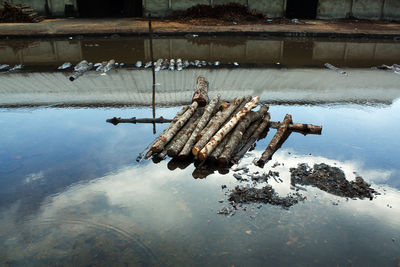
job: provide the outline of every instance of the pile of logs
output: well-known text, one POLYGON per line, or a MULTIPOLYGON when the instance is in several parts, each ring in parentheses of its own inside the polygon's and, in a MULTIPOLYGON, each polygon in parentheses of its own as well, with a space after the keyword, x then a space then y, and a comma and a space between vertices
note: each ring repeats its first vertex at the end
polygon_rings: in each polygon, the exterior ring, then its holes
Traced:
POLYGON ((238 163, 245 153, 253 147, 257 141, 265 137, 271 127, 278 130, 259 160, 255 163, 262 168, 293 131, 305 134, 321 134, 322 127, 309 124, 293 123, 291 115, 287 114, 282 122, 270 122, 269 105, 260 105, 258 111, 251 111, 258 106, 259 97, 241 96, 228 103, 221 101, 218 94, 208 102, 208 81, 201 75, 197 80, 197 87, 192 100, 192 104, 181 109, 161 135, 142 152, 136 160, 140 161, 144 156, 147 160, 151 156, 156 163, 168 156, 177 161, 188 162, 187 159, 194 160, 200 167, 215 165, 222 167, 229 167, 233 164, 238 163))
POLYGON ((0 9, 0 22, 5 22, 5 23, 9 22, 13 23, 14 22, 37 23, 43 21, 44 18, 37 13, 34 9, 28 6, 19 4, 17 5, 13 4, 9 2, 4 2, 4 8, 0 9))

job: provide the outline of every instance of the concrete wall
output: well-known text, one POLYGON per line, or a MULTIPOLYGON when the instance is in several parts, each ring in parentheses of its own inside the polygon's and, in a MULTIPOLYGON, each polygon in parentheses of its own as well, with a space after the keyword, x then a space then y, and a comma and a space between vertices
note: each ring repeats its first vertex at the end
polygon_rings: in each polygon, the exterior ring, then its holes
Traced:
POLYGON ((319 3, 317 13, 317 18, 320 19, 344 18, 349 15, 349 14, 351 7, 351 1, 353 0, 319 0, 319 3))
MULTIPOLYGON (((351 15, 357 18, 364 19, 380 19, 400 21, 400 0, 319 0, 317 15, 317 19, 332 19, 345 18, 351 15)), ((184 10, 198 4, 225 4, 231 2, 235 2, 248 5, 250 9, 254 9, 267 15, 267 17, 283 17, 285 14, 286 4, 286 0, 190 0, 142 0, 143 10, 143 15, 147 16, 150 14, 155 17, 163 17, 168 15, 177 10, 184 10)), ((77 0, 48 0, 50 12, 52 16, 64 16, 64 9, 66 4, 73 5, 77 10, 77 0)), ((45 14, 45 0, 9 0, 13 3, 22 3, 31 6, 41 14, 45 14)))
MULTIPOLYGON (((65 5, 72 5, 76 8, 74 9, 77 10, 77 0, 48 0, 49 10, 50 12, 50 16, 60 17, 64 17, 65 5)), ((44 15, 46 14, 45 7, 46 0, 9 0, 9 2, 16 4, 24 4, 29 6, 35 9, 39 14, 44 15)))
POLYGON ((319 5, 317 15, 317 19, 326 19, 345 18, 351 15, 356 18, 363 19, 368 19, 377 20, 379 19, 400 21, 400 0, 319 0, 319 5))

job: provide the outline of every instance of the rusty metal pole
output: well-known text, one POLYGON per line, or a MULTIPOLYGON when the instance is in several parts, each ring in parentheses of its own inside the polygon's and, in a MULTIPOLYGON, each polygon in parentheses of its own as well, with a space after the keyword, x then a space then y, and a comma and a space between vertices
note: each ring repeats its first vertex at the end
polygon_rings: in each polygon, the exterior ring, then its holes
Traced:
MULTIPOLYGON (((151 13, 149 16, 149 20, 148 24, 149 26, 149 30, 150 50, 151 63, 152 75, 152 104, 153 118, 154 120, 156 116, 155 105, 155 88, 156 84, 155 69, 154 63, 153 48, 153 35, 151 21, 151 13)), ((156 131, 156 125, 157 124, 153 123, 153 132, 155 135, 156 131)))

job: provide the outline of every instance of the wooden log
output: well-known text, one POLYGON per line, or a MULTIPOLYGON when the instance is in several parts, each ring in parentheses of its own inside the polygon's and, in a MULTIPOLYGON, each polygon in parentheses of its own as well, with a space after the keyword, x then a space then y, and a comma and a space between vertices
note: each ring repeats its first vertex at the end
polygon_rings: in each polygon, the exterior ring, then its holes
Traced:
POLYGON ((196 102, 198 103, 200 107, 205 107, 208 102, 209 99, 208 94, 208 86, 209 84, 205 77, 200 75, 197 79, 197 84, 196 89, 192 98, 192 102, 196 102))
POLYGON ((184 146, 194 130, 199 122, 204 111, 204 108, 199 108, 196 112, 182 129, 167 146, 167 155, 171 157, 173 157, 177 156, 184 146))
MULTIPOLYGON (((298 132, 305 134, 315 134, 320 135, 322 131, 322 126, 319 126, 310 124, 296 123, 291 123, 293 124, 289 124, 289 128, 291 131, 298 132)), ((278 129, 281 124, 280 122, 270 122, 270 127, 276 129, 278 129)))
POLYGON ((197 156, 200 151, 207 143, 218 130, 225 121, 232 113, 241 103, 245 97, 241 97, 235 98, 232 104, 226 109, 222 111, 219 111, 209 123, 202 131, 200 135, 201 135, 201 137, 194 146, 192 150, 193 156, 197 156))
POLYGON ((132 124, 141 123, 168 123, 172 122, 172 119, 166 119, 161 116, 161 117, 153 119, 154 118, 141 118, 137 119, 136 117, 125 119, 118 117, 114 117, 110 119, 107 119, 106 122, 116 125, 120 123, 134 123, 132 124))
MULTIPOLYGON (((241 96, 240 98, 235 98, 232 102, 228 103, 225 102, 221 103, 219 112, 213 117, 212 118, 207 125, 200 133, 197 137, 197 141, 201 139, 204 134, 209 134, 210 130, 213 131, 216 123, 220 125, 217 127, 219 127, 231 119, 233 115, 237 113, 241 108, 243 108, 246 103, 251 100, 251 96, 241 96), (241 102, 238 104, 236 103, 235 99, 237 99, 241 102)), ((207 141, 213 136, 211 135, 207 141)), ((214 134, 216 131, 212 133, 214 134)))
POLYGON ((202 116, 195 129, 186 143, 179 154, 179 157, 182 159, 188 157, 196 141, 196 138, 198 135, 203 129, 207 124, 212 114, 217 107, 219 102, 220 96, 219 94, 214 97, 206 108, 202 116))
POLYGON ((198 102, 193 102, 188 109, 168 131, 164 132, 150 150, 154 153, 158 153, 161 152, 164 147, 175 135, 183 126, 187 121, 191 118, 198 106, 198 102))
MULTIPOLYGON (((140 154, 139 154, 138 158, 140 157, 140 158, 139 162, 143 157, 143 155, 147 155, 145 157, 146 159, 150 158, 153 154, 153 153, 151 150, 151 149, 156 142, 168 131, 170 130, 179 119, 189 108, 189 106, 184 106, 176 115, 168 127, 164 130, 162 134, 155 139, 150 145, 147 150, 147 148, 140 154)), ((138 161, 138 159, 136 160, 138 161)))
POLYGON ((233 158, 232 161, 237 164, 239 161, 258 139, 261 134, 267 129, 270 121, 270 115, 271 114, 267 113, 259 126, 253 133, 249 139, 244 143, 242 147, 236 154, 233 158))
POLYGON ((244 134, 246 130, 253 121, 260 119, 268 112, 269 106, 263 105, 258 112, 248 112, 244 118, 244 119, 240 121, 234 130, 229 140, 225 146, 223 151, 218 158, 218 163, 221 165, 228 165, 228 164, 236 149, 242 139, 244 134))
POLYGON ((203 161, 208 157, 216 147, 222 140, 236 125, 240 120, 244 118, 247 112, 248 112, 255 107, 256 107, 259 100, 259 96, 256 96, 250 101, 237 113, 216 133, 198 154, 198 158, 203 161))
POLYGON ((213 161, 217 161, 219 157, 223 151, 226 145, 230 139, 232 134, 232 132, 230 132, 218 145, 209 156, 209 160, 213 161))
POLYGON ((288 137, 290 133, 289 126, 292 122, 292 117, 290 114, 286 114, 286 115, 282 123, 277 130, 276 134, 275 134, 270 143, 264 152, 261 157, 256 163, 256 165, 262 168, 268 160, 269 161, 272 157, 272 156, 288 137))

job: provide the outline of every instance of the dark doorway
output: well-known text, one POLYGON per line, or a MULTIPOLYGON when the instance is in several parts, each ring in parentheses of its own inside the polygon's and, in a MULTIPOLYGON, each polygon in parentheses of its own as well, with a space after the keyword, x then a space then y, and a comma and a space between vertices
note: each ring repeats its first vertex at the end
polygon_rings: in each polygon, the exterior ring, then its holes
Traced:
POLYGON ((99 18, 104 17, 138 17, 142 16, 142 0, 77 0, 78 7, 79 17, 95 17, 99 18))
POLYGON ((308 19, 315 19, 316 17, 317 12, 318 0, 287 0, 286 11, 286 16, 287 18, 308 19))

